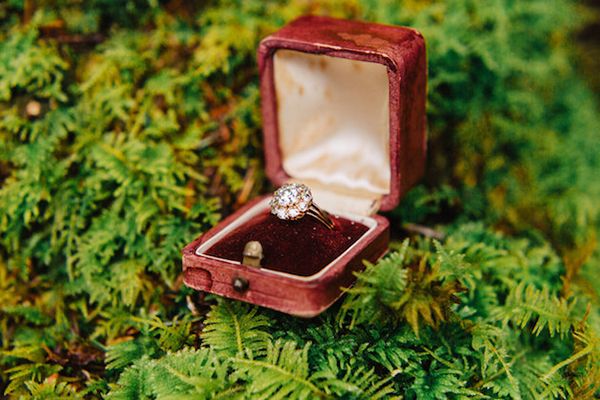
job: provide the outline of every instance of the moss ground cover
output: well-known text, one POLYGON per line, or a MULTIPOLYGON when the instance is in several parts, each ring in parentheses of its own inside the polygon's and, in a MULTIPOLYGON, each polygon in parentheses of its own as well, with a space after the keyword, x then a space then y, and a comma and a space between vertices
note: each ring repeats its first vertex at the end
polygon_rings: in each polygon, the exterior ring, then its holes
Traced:
POLYGON ((411 1, 334 0, 329 2, 211 1, 198 5, 174 0, 162 2, 94 0, 89 2, 9 0, 0 4, 0 392, 12 398, 328 398, 369 399, 402 397, 409 399, 480 398, 594 398, 600 395, 600 257, 596 247, 600 226, 600 122, 597 99, 578 70, 573 36, 591 15, 578 4, 567 0, 411 1), (388 216, 395 232, 391 253, 376 265, 369 265, 343 300, 319 318, 307 321, 193 292, 181 285, 180 248, 251 197, 271 189, 262 172, 259 97, 255 56, 257 41, 297 16, 308 12, 416 27, 427 39, 429 64, 428 114, 430 151, 426 178, 388 216), (436 240, 422 235, 421 226, 434 231, 436 240))

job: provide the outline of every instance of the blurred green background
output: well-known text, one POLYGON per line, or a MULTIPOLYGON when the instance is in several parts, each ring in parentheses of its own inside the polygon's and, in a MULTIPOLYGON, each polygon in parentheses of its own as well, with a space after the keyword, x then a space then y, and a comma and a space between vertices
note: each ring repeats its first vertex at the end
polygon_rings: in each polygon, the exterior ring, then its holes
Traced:
POLYGON ((0 3, 0 392, 15 398, 383 398, 433 399, 454 398, 596 398, 600 383, 600 258, 596 247, 600 229, 599 2, 490 0, 406 1, 339 0, 327 1, 168 1, 148 0, 38 1, 8 0, 0 3), (263 174, 259 98, 255 52, 259 40, 297 16, 311 13, 415 27, 423 33, 428 47, 428 93, 429 157, 426 177, 388 216, 393 230, 392 254, 375 266, 369 266, 349 295, 318 319, 302 320, 197 293, 182 286, 180 256, 182 247, 252 197, 272 189, 263 174), (432 229, 441 242, 419 235, 432 229))

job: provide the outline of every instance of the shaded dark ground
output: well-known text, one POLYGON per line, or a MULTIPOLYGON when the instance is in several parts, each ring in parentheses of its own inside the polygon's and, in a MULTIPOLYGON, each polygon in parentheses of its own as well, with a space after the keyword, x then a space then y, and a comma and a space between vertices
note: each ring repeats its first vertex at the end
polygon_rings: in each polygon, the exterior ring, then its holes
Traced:
POLYGON ((579 34, 577 38, 579 55, 579 67, 597 96, 600 96, 600 65, 600 0, 588 0, 583 3, 592 11, 592 18, 586 26, 579 34))

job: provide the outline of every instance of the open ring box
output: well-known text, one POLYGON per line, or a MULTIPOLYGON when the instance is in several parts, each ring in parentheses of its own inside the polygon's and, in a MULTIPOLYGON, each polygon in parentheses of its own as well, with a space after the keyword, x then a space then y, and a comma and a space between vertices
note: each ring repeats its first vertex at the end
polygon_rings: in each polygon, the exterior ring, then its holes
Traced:
POLYGON ((389 240, 389 222, 376 212, 394 209, 403 195, 423 175, 426 145, 425 123, 426 61, 424 40, 418 31, 407 28, 312 16, 306 16, 296 20, 262 41, 258 50, 262 103, 266 173, 275 186, 290 182, 301 182, 311 187, 316 205, 334 215, 337 226, 333 232, 309 215, 295 221, 284 221, 271 214, 268 203, 271 195, 255 199, 183 249, 184 283, 192 288, 259 305, 302 317, 312 317, 327 309, 356 279, 355 273, 364 267, 364 260, 374 262, 386 252, 389 240), (256 239, 263 245, 264 257, 260 268, 242 265, 244 244, 256 239))

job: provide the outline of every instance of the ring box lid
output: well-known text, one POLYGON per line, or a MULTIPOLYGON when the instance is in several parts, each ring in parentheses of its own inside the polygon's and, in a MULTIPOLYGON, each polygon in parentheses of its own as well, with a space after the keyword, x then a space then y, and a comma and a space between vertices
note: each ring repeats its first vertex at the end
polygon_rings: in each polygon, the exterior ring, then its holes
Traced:
POLYGON ((426 148, 425 121, 426 64, 424 39, 418 31, 407 28, 313 16, 306 16, 298 19, 261 41, 258 51, 261 86, 266 172, 274 184, 279 185, 291 180, 305 182, 312 188, 316 203, 329 211, 343 211, 364 215, 395 208, 404 194, 423 174, 426 148))

